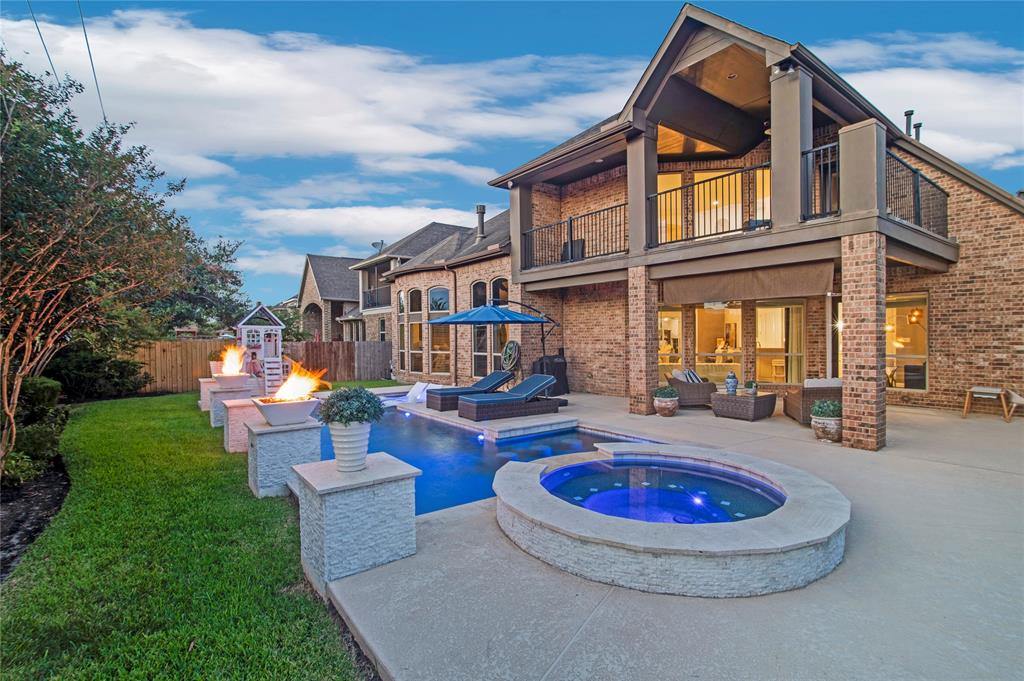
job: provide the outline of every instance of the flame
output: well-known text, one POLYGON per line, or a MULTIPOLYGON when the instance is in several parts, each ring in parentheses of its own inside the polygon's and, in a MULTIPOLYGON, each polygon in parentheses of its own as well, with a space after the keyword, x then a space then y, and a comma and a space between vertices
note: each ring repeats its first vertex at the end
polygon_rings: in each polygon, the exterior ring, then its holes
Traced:
POLYGON ((221 356, 223 364, 221 373, 224 375, 238 375, 242 374, 244 355, 244 350, 237 346, 226 346, 223 351, 221 356))
POLYGON ((296 400, 307 399, 311 393, 323 384, 322 377, 326 372, 326 368, 315 372, 309 371, 296 362, 292 367, 290 374, 274 395, 274 400, 296 400))

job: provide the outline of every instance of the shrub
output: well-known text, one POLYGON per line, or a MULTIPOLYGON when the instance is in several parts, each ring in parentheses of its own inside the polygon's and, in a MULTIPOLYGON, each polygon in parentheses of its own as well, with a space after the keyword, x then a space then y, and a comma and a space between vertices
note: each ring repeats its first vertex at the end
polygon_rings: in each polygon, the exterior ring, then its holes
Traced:
POLYGON ((64 393, 70 400, 105 399, 134 395, 152 380, 152 376, 142 370, 142 364, 136 361, 121 359, 87 349, 73 349, 56 356, 45 372, 62 383, 64 393))
POLYGON ((53 459, 58 453, 60 438, 69 418, 68 409, 61 407, 52 408, 40 419, 32 423, 19 427, 16 436, 15 448, 34 459, 43 460, 53 459))
POLYGON ((653 394, 655 398, 666 398, 671 399, 679 397, 678 392, 675 388, 664 386, 655 390, 653 394))
POLYGON ((210 352, 208 356, 208 361, 214 362, 221 361, 222 357, 223 349, 218 349, 210 352))
POLYGON ((842 418, 842 406, 841 402, 833 400, 817 400, 812 404, 811 415, 820 418, 842 418))
POLYGON ((20 485, 39 476, 46 470, 47 460, 38 460, 19 451, 11 451, 5 459, 2 482, 6 484, 20 485))
POLYGON ((383 417, 384 408, 380 398, 361 387, 343 389, 332 392, 322 403, 320 407, 320 419, 326 423, 339 423, 345 426, 349 426, 353 423, 365 423, 378 421, 383 417))
POLYGON ((27 424, 32 423, 44 417, 48 411, 56 407, 62 386, 60 382, 47 377, 26 377, 22 382, 17 411, 17 420, 19 424, 27 424))

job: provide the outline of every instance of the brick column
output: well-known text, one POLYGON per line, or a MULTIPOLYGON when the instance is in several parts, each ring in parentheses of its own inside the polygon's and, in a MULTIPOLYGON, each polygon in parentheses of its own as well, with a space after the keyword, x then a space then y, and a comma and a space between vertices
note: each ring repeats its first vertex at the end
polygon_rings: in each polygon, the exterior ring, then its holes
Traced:
POLYGON ((692 305, 684 305, 682 308, 682 349, 682 364, 684 369, 689 369, 696 370, 696 356, 695 347, 696 343, 695 314, 696 306, 692 305))
POLYGON ((741 304, 741 346, 743 351, 741 385, 746 381, 755 380, 756 376, 756 302, 744 300, 741 304))
POLYGON ((874 451, 886 446, 885 313, 886 276, 885 265, 885 236, 876 232, 872 232, 842 237, 843 352, 843 446, 874 451))
POLYGON ((628 281, 627 358, 629 401, 630 412, 636 414, 654 414, 652 392, 657 388, 658 381, 657 372, 657 284, 649 279, 646 266, 628 268, 628 281))

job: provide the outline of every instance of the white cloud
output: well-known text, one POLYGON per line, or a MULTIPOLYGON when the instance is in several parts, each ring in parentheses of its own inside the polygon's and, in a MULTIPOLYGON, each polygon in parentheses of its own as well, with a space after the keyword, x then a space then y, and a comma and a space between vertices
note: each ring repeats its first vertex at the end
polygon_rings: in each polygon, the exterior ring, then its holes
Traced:
POLYGON ((380 157, 376 156, 364 156, 359 159, 361 168, 368 172, 395 176, 411 174, 431 174, 448 175, 465 181, 471 184, 484 184, 490 179, 500 174, 494 168, 481 166, 464 164, 452 159, 403 156, 380 157))
POLYGON ((975 35, 960 32, 948 33, 936 33, 897 31, 877 34, 862 38, 836 40, 814 47, 814 52, 834 69, 854 69, 858 71, 868 68, 879 67, 907 66, 917 68, 946 68, 957 65, 970 65, 988 67, 992 65, 1024 65, 1024 52, 975 35))
POLYGON ((238 268, 244 272, 255 274, 279 274, 296 275, 302 272, 306 255, 285 249, 248 249, 239 255, 236 262, 238 268))
POLYGON ((264 203, 292 208, 304 208, 319 204, 330 204, 345 203, 367 199, 373 195, 401 193, 405 188, 398 185, 366 181, 355 177, 337 174, 324 174, 305 178, 296 183, 264 192, 262 196, 264 203))
MULTIPOLYGON (((488 139, 508 137, 556 142, 620 108, 642 67, 642 62, 589 56, 522 57, 465 63, 437 63, 400 51, 369 46, 334 44, 314 35, 299 33, 256 34, 240 30, 196 27, 185 15, 157 10, 126 10, 89 20, 89 35, 108 114, 113 120, 138 122, 134 138, 153 147, 157 157, 172 171, 199 178, 232 173, 224 159, 275 156, 313 157, 343 154, 403 158, 448 154, 488 139)), ((40 23, 56 65, 90 87, 91 77, 79 24, 40 23)), ((3 20, 3 37, 10 51, 38 72, 47 65, 31 20, 3 20)), ((433 160, 428 172, 441 171, 478 182, 483 168, 433 160)), ((94 97, 86 95, 75 100, 85 124, 100 121, 94 97)))
POLYGON ((998 170, 1004 170, 1019 167, 1024 167, 1024 153, 1012 156, 1004 156, 996 160, 992 165, 993 169, 998 170))
POLYGON ((327 236, 342 241, 341 247, 361 249, 373 241, 382 238, 389 243, 397 240, 433 221, 468 226, 475 224, 475 212, 415 205, 401 206, 361 206, 295 209, 283 208, 251 209, 243 210, 243 215, 256 233, 264 235, 285 236, 327 236))

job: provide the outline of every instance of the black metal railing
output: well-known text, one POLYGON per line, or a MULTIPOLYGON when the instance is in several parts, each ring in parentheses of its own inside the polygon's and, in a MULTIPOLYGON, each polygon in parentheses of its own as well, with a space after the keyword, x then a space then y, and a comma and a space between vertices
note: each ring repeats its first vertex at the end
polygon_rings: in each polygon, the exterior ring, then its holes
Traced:
POLYGON ((802 220, 810 220, 839 214, 839 143, 833 143, 806 150, 801 155, 802 220))
POLYGON ((526 230, 521 234, 521 269, 526 269, 554 264, 578 261, 596 257, 626 252, 628 248, 628 223, 627 214, 628 204, 623 203, 578 216, 572 216, 564 220, 526 230))
POLYGON ((391 303, 391 286, 383 286, 363 291, 363 309, 389 306, 391 303))
POLYGON ((770 164, 766 163, 731 172, 709 179, 654 194, 648 197, 648 225, 647 242, 649 247, 738 233, 763 230, 771 228, 771 181, 770 164))
POLYGON ((891 152, 886 151, 885 167, 886 187, 886 208, 890 217, 918 226, 943 237, 948 237, 948 194, 929 178, 891 152))

